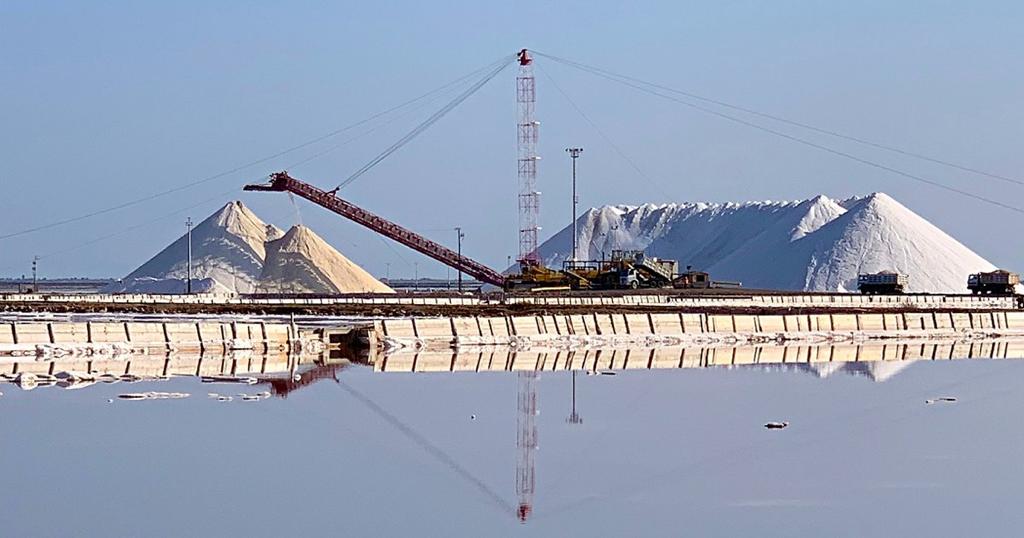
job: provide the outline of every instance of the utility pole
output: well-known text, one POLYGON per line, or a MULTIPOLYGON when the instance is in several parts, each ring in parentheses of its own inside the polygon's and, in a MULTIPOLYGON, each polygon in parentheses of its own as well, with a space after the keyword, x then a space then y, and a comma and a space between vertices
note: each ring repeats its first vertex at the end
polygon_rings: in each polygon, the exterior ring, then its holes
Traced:
POLYGON ((187 235, 187 275, 186 294, 192 294, 192 230, 193 224, 190 216, 186 218, 187 235))
POLYGON ((37 255, 33 257, 32 263, 33 293, 39 293, 37 273, 38 262, 41 258, 37 255))
MULTIPOLYGON (((457 252, 460 259, 461 259, 461 252, 462 240, 465 236, 462 230, 462 227, 457 226, 453 229, 457 232, 457 252)), ((463 287, 463 274, 460 268, 458 271, 458 291, 462 293, 463 287)))
POLYGON ((414 288, 417 292, 419 289, 418 265, 418 262, 414 262, 414 288))
POLYGON ((572 160, 572 253, 570 258, 573 262, 577 260, 577 209, 578 199, 576 187, 576 164, 577 158, 583 153, 583 148, 579 147, 570 147, 565 150, 570 156, 572 160))

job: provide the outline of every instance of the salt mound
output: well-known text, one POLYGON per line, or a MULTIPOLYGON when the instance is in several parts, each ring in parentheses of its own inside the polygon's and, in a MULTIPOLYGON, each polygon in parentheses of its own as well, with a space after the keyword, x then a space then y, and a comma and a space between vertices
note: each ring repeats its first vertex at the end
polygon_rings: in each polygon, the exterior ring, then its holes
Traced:
MULTIPOLYGON (((654 256, 679 260, 681 267, 689 265, 710 272, 713 279, 742 281, 746 287, 822 291, 855 290, 857 273, 893 270, 910 275, 910 291, 965 292, 967 274, 994 269, 993 265, 887 195, 878 193, 865 197, 834 201, 823 195, 804 201, 709 204, 703 203, 648 204, 640 206, 606 206, 589 210, 577 220, 579 256, 595 259, 610 255, 612 249, 643 249, 654 256)), ((538 251, 546 264, 558 268, 571 249, 571 225, 543 243, 538 251)))
POLYGON ((861 272, 875 272, 890 269, 910 275, 910 287, 915 290, 942 292, 966 292, 966 280, 969 273, 993 270, 993 265, 929 222, 884 193, 875 193, 849 204, 847 212, 821 228, 810 240, 800 245, 801 255, 809 261, 804 283, 807 289, 856 290, 856 273, 861 272))
POLYGON ((259 291, 269 293, 392 293, 393 290, 379 281, 363 269, 349 260, 307 227, 296 224, 281 238, 269 242, 266 247, 267 256, 259 284, 259 291))
MULTIPOLYGON (((232 201, 192 229, 193 262, 192 267, 193 290, 239 293, 249 293, 253 291, 262 272, 266 241, 281 237, 281 230, 264 222, 239 201, 232 201), (197 280, 210 279, 214 285, 198 285, 197 280)), ((164 293, 171 292, 177 280, 181 287, 175 293, 183 293, 188 275, 187 236, 183 234, 180 238, 130 274, 122 282, 108 286, 107 292, 164 293)))

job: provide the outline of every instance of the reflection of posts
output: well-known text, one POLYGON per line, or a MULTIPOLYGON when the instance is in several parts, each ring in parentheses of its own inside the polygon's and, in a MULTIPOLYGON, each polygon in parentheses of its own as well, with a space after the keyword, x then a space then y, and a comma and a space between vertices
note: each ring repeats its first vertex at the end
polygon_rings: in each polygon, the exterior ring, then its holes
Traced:
POLYGON ((571 374, 571 400, 572 404, 571 413, 567 420, 568 423, 573 424, 582 424, 583 420, 581 416, 577 413, 576 404, 576 371, 574 370, 571 374))

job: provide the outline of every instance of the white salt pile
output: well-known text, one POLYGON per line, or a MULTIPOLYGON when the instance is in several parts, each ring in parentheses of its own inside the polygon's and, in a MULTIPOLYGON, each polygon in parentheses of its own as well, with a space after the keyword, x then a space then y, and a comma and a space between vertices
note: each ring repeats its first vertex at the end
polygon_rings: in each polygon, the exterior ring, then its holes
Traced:
MULTIPOLYGON (((192 266, 193 292, 217 292, 248 293, 253 291, 262 272, 265 255, 265 243, 281 236, 281 229, 264 222, 238 200, 227 204, 195 227, 192 232, 193 262, 192 266)), ((187 237, 184 235, 130 274, 122 281, 107 287, 106 292, 163 293, 180 293, 184 291, 188 273, 187 237)))
POLYGON ((393 290, 356 265, 307 227, 298 225, 292 227, 284 236, 267 244, 267 255, 259 285, 259 292, 272 293, 389 293, 393 290))
MULTIPOLYGON (((606 206, 590 210, 578 219, 579 258, 599 259, 614 249, 644 249, 653 256, 678 260, 683 268, 688 265, 711 273, 713 279, 742 281, 745 287, 819 291, 855 291, 857 273, 893 270, 910 275, 909 289, 913 291, 965 293, 967 274, 995 269, 991 263, 884 193, 876 194, 837 202, 823 196, 797 202, 758 202, 717 204, 701 203, 648 204, 640 206, 606 206)), ((539 251, 545 263, 558 268, 571 249, 571 225, 542 244, 539 251)))

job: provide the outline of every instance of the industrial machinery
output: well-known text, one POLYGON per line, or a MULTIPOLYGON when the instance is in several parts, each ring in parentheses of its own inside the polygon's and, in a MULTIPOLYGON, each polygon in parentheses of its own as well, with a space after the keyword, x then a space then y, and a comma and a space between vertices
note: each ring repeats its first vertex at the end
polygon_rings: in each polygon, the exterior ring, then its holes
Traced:
POLYGON ((338 197, 335 192, 328 192, 290 176, 286 171, 271 174, 269 184, 246 185, 244 191, 274 191, 289 192, 308 200, 400 243, 438 261, 465 273, 483 282, 504 287, 506 282, 505 276, 490 268, 382 217, 376 215, 349 202, 338 197))
POLYGON ((1005 295, 1014 295, 1016 286, 1021 282, 1018 274, 1004 270, 997 270, 989 272, 983 272, 969 275, 967 286, 970 291, 974 294, 1005 295))
POLYGON ((724 281, 720 281, 712 280, 709 273, 701 271, 695 271, 688 265, 686 271, 676 276, 672 283, 672 287, 680 289, 700 289, 723 288, 738 288, 742 286, 742 282, 724 281))
POLYGON ((907 275, 889 271, 882 271, 877 273, 863 274, 858 274, 858 290, 863 294, 902 294, 908 284, 908 277, 907 275))
POLYGON ((609 259, 597 261, 566 261, 560 271, 546 267, 533 258, 520 260, 520 273, 506 276, 485 265, 384 218, 359 207, 337 196, 336 192, 324 190, 292 177, 285 171, 271 174, 269 184, 248 185, 243 188, 248 191, 272 191, 289 192, 338 214, 483 282, 506 289, 560 289, 593 290, 680 287, 709 287, 713 284, 705 273, 686 273, 685 278, 693 280, 681 285, 677 280, 677 262, 649 256, 638 250, 615 250, 609 259))
POLYGON ((652 288, 669 287, 675 277, 678 263, 674 260, 665 260, 648 256, 641 250, 613 250, 609 259, 584 261, 566 260, 563 264, 561 275, 570 289, 583 290, 587 289, 596 290, 652 288))

